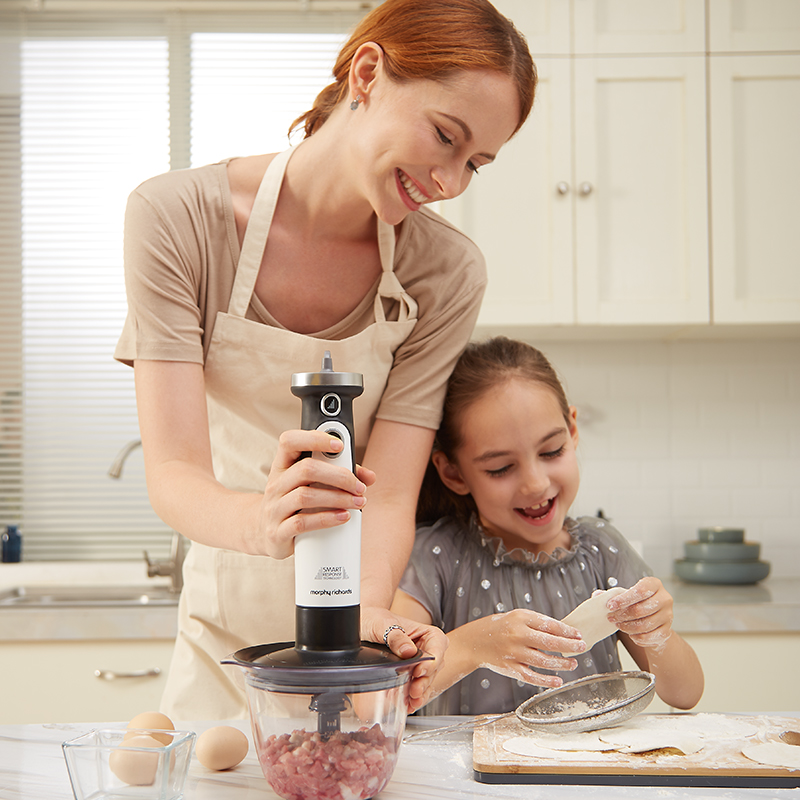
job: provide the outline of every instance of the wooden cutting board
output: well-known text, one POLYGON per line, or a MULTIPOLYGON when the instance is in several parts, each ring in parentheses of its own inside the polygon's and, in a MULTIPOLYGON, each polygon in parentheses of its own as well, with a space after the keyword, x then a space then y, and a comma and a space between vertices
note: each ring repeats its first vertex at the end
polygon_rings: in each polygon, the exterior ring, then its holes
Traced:
POLYGON ((704 748, 690 756, 668 749, 636 754, 629 754, 613 751, 591 754, 591 760, 566 751, 558 753, 552 758, 517 755, 505 749, 504 742, 519 736, 536 736, 536 732, 526 728, 515 718, 504 718, 473 730, 473 767, 476 780, 485 783, 532 783, 565 784, 790 788, 800 786, 800 770, 759 764, 746 757, 741 750, 744 744, 777 739, 783 730, 797 730, 800 723, 797 719, 762 716, 744 716, 701 713, 673 715, 641 715, 636 719, 646 725, 662 723, 678 717, 683 725, 688 717, 692 717, 692 728, 696 733, 708 735, 727 720, 739 720, 749 725, 753 734, 742 738, 704 738, 704 748))

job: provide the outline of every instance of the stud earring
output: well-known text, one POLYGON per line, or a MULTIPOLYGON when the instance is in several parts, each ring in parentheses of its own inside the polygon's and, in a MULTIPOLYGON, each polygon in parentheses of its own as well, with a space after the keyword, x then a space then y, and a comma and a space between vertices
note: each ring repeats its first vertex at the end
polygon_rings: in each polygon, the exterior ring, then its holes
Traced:
POLYGON ((359 93, 356 97, 350 104, 350 109, 353 111, 357 110, 362 99, 362 97, 359 93))

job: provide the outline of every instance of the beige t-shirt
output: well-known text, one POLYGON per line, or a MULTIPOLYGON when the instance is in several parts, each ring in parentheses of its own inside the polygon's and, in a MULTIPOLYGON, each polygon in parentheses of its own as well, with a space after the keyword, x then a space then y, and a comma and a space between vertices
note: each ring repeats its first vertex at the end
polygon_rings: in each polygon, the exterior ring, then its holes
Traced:
MULTIPOLYGON (((169 172, 144 182, 130 195, 126 211, 124 252, 128 315, 114 355, 118 361, 131 365, 135 359, 205 363, 217 313, 227 311, 240 250, 231 202, 226 161, 204 167, 169 172)), ((396 245, 394 272, 407 293, 419 303, 418 320, 411 334, 395 353, 394 362, 377 418, 437 429, 448 376, 472 332, 486 285, 485 261, 474 243, 440 216, 425 207, 404 219, 396 245)), ((373 304, 378 282, 351 313, 335 326, 310 335, 322 339, 337 340, 356 334, 374 321, 373 304)), ((281 328, 254 295, 246 318, 281 328)), ((388 308, 387 319, 396 318, 396 309, 388 308)))

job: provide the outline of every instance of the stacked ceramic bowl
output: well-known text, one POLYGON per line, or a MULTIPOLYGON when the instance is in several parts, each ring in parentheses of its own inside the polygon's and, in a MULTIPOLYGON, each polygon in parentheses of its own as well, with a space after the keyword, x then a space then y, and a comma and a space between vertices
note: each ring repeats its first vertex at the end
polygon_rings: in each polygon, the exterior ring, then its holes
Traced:
POLYGON ((728 584, 753 584, 767 577, 770 571, 770 563, 760 560, 760 543, 745 542, 745 531, 741 529, 720 527, 698 529, 698 540, 684 543, 685 559, 675 560, 675 571, 678 577, 686 581, 697 583, 728 584))

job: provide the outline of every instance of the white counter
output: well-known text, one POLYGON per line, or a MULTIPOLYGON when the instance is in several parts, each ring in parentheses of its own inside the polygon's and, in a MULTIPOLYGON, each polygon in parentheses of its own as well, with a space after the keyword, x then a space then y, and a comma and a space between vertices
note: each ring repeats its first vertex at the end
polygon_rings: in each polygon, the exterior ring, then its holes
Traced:
MULTIPOLYGON (((799 800, 800 789, 742 789, 599 786, 525 785, 484 785, 473 780, 471 746, 471 733, 448 734, 441 740, 425 740, 407 743, 402 746, 397 767, 390 783, 379 796, 379 800, 466 800, 470 798, 495 798, 499 800, 573 800, 579 796, 583 800, 721 800, 799 800)), ((20 725, 0 726, 0 799, 5 800, 69 800, 73 797, 60 744, 95 727, 125 727, 114 725, 61 724, 57 725, 20 725)), ((193 758, 184 795, 185 800, 273 800, 277 798, 263 776, 254 751, 248 722, 227 722, 246 732, 251 742, 251 748, 245 760, 235 770, 219 773, 209 772, 193 758)), ((409 719, 409 730, 414 730, 416 725, 448 724, 453 718, 414 720, 409 719)), ((215 723, 194 722, 177 727, 201 732, 215 723)), ((800 716, 797 712, 783 716, 800 716)))

